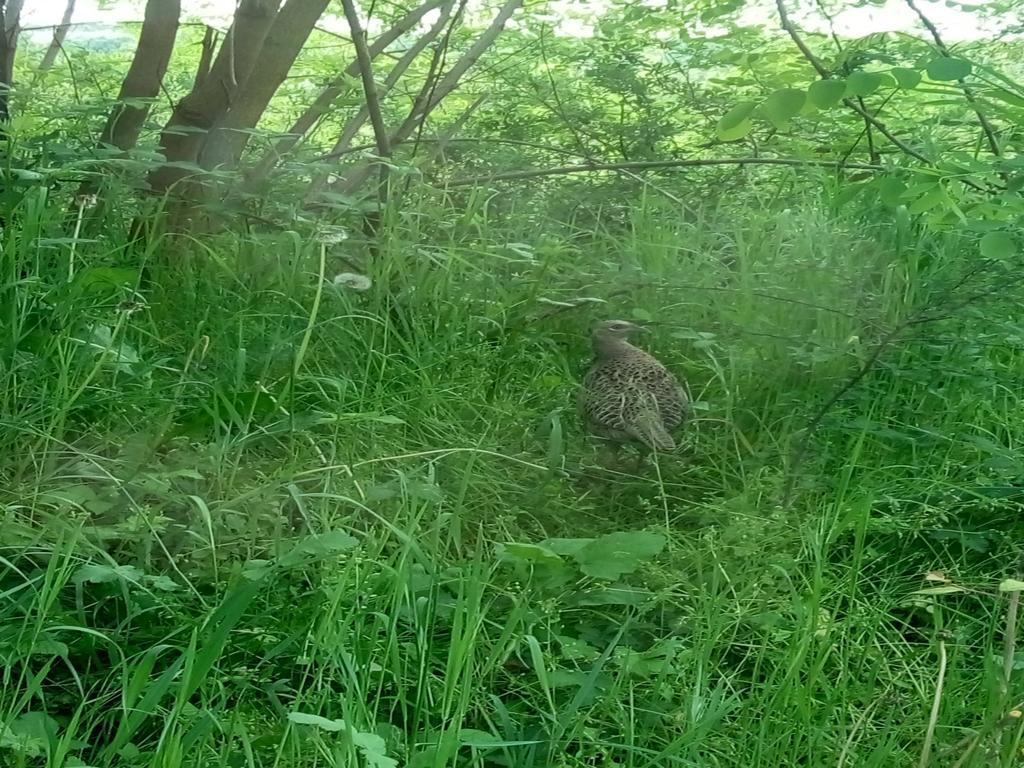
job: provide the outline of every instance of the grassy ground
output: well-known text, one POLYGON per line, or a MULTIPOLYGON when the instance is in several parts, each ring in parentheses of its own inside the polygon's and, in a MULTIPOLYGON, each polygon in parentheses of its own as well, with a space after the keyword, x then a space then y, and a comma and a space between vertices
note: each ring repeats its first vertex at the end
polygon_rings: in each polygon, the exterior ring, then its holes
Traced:
POLYGON ((428 198, 392 217, 365 292, 331 282, 361 251, 354 239, 327 245, 310 235, 167 237, 132 246, 113 224, 83 222, 84 242, 71 246, 65 211, 27 195, 7 217, 0 288, 4 332, 0 377, 0 656, 0 764, 22 766, 770 766, 1019 765, 1019 661, 1003 578, 1015 576, 1020 529, 1022 335, 1012 311, 1021 294, 997 267, 972 265, 971 246, 954 236, 925 235, 865 207, 839 214, 818 199, 689 210, 641 198, 613 212, 550 218, 470 199, 450 207, 428 198), (616 315, 653 323, 651 349, 689 381, 701 408, 680 452, 634 472, 602 469, 573 412, 574 386, 588 359, 586 330, 592 319, 616 315))

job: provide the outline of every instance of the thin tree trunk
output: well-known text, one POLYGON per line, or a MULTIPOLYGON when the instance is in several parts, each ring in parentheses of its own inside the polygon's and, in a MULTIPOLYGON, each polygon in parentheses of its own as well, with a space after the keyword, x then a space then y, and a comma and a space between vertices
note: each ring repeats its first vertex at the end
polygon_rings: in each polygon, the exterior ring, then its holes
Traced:
POLYGON ((70 27, 75 7, 76 0, 67 0, 67 2, 61 23, 55 28, 52 40, 39 66, 39 72, 47 72, 53 65, 62 48, 70 27))
POLYGON ((190 174, 187 164, 196 164, 206 133, 221 119, 231 106, 236 95, 243 86, 260 56, 263 43, 276 15, 280 0, 240 0, 235 12, 233 23, 223 42, 207 77, 177 104, 161 135, 159 147, 167 162, 150 172, 148 179, 151 189, 157 193, 163 193, 190 174))
MULTIPOLYGON (((283 156, 289 153, 301 138, 305 136, 329 109, 337 98, 348 89, 350 79, 358 75, 358 61, 353 61, 333 80, 324 88, 314 101, 293 124, 287 133, 277 142, 272 150, 266 153, 248 174, 248 182, 250 186, 257 186, 266 176, 283 156)), ((397 39, 411 30, 429 12, 451 0, 427 0, 424 4, 411 11, 387 31, 379 36, 369 47, 371 59, 376 57, 397 39)))
POLYGON ((218 39, 218 33, 213 27, 207 26, 201 46, 201 53, 197 68, 192 90, 198 89, 209 75, 214 53, 218 39))
POLYGON ((260 56, 244 86, 238 93, 234 102, 207 137, 200 155, 200 164, 206 169, 220 166, 235 167, 249 138, 279 87, 286 78, 302 48, 329 4, 329 0, 287 0, 277 15, 264 40, 260 56))
MULTIPOLYGON (((463 56, 435 83, 428 81, 423 87, 407 117, 389 138, 391 146, 405 142, 439 104, 457 88, 462 77, 493 44, 514 12, 523 4, 523 0, 506 0, 490 25, 463 56)), ((353 168, 330 187, 332 191, 342 194, 352 194, 364 184, 371 171, 370 165, 364 163, 353 168)))
POLYGON ((174 47, 180 19, 181 0, 148 0, 138 43, 132 62, 122 84, 117 101, 100 136, 100 145, 111 145, 125 151, 135 146, 151 106, 144 102, 158 96, 174 47))
MULTIPOLYGON (((0 1, 0 23, 2 27, 0 31, 0 123, 5 125, 9 120, 10 116, 9 105, 9 95, 13 82, 14 66, 20 31, 20 15, 24 0, 7 0, 6 4, 0 1)), ((0 126, 0 137, 5 133, 5 129, 0 126)))
MULTIPOLYGON (((434 25, 411 47, 403 55, 390 70, 380 91, 380 97, 384 98, 422 52, 438 35, 448 22, 454 6, 454 0, 448 0, 434 25)), ((346 123, 339 138, 328 154, 334 156, 343 155, 369 117, 369 110, 365 104, 357 114, 346 123)), ((306 199, 313 199, 327 184, 327 174, 321 173, 316 176, 310 186, 306 199)))

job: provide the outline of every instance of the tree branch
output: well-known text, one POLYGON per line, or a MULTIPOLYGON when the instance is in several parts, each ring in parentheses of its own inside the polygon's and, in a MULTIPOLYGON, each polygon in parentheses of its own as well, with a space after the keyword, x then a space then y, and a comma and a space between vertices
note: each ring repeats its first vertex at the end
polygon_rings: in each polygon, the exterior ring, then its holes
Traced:
POLYGON ((385 158, 390 155, 390 145, 386 128, 382 115, 376 86, 373 75, 372 58, 369 52, 366 36, 353 0, 342 0, 343 9, 349 26, 356 55, 356 59, 363 87, 366 107, 373 130, 379 156, 385 158))
MULTIPOLYGON (((993 127, 984 114, 972 90, 962 78, 958 82, 967 101, 978 118, 982 130, 987 140, 991 153, 996 156, 1001 156, 1001 150, 993 127)), ((950 51, 943 41, 938 30, 928 17, 923 13, 913 0, 904 0, 909 8, 914 12, 931 35, 939 52, 944 56, 951 56, 950 51)))
MULTIPOLYGON (((788 34, 802 54, 817 72, 822 79, 831 79, 832 74, 824 64, 810 49, 804 41, 788 16, 783 0, 775 0, 782 29, 788 34)), ((854 111, 873 126, 891 142, 905 153, 926 164, 931 164, 931 160, 905 143, 897 137, 882 123, 869 112, 852 99, 844 97, 843 104, 854 111)))
POLYGON ((486 176, 458 179, 448 182, 448 187, 469 186, 486 182, 522 180, 550 176, 603 171, 628 171, 670 168, 744 165, 767 165, 797 167, 816 167, 873 171, 879 172, 885 170, 882 166, 869 164, 845 164, 837 161, 784 158, 743 157, 745 158, 716 158, 658 161, 634 161, 619 163, 589 163, 542 169, 537 169, 499 173, 486 176))

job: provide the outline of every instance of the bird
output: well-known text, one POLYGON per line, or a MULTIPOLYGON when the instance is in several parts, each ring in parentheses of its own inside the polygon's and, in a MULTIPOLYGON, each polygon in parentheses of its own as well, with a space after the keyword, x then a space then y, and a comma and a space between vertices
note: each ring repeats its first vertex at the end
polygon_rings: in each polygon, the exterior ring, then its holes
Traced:
POLYGON ((648 331, 644 327, 625 320, 607 320, 596 325, 591 336, 594 360, 583 380, 579 401, 589 430, 596 435, 609 439, 615 444, 636 442, 657 452, 670 452, 677 448, 672 434, 686 419, 689 409, 689 399, 683 385, 658 359, 629 342, 634 334, 648 331))

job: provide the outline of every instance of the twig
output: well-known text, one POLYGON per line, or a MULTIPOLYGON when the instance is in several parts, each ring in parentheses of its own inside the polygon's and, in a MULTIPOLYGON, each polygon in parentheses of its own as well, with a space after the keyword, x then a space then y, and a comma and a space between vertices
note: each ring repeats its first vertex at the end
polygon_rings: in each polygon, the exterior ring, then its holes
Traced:
MULTIPOLYGON (((965 98, 978 118, 982 130, 986 137, 991 153, 997 157, 1002 154, 993 127, 982 111, 972 90, 961 78, 959 83, 965 98)), ((913 0, 904 0, 909 8, 914 12, 931 35, 939 52, 944 56, 951 56, 950 51, 942 39, 938 30, 928 17, 923 13, 913 0)))

